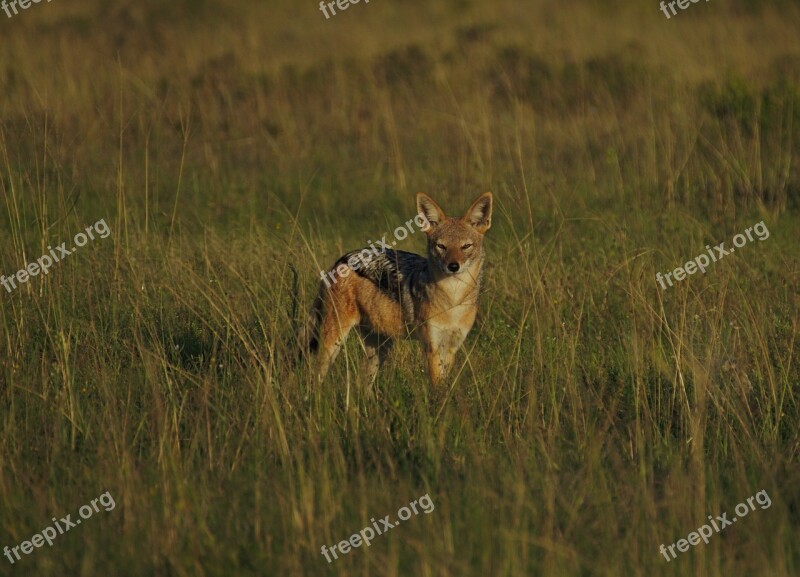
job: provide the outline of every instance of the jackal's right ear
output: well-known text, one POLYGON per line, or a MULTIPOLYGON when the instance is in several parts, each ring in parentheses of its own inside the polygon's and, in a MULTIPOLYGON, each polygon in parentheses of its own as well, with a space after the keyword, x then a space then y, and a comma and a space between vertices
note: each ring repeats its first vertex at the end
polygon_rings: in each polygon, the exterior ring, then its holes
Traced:
POLYGON ((417 194, 417 208, 419 215, 425 219, 430 226, 425 228, 426 232, 429 228, 437 226, 443 222, 447 217, 441 207, 432 199, 424 193, 421 192, 417 194))

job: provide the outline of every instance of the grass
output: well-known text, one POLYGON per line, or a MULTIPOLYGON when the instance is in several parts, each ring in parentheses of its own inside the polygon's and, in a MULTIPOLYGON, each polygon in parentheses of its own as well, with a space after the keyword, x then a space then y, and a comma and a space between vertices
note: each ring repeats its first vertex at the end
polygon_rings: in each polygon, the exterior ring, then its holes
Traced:
MULTIPOLYGON (((15 546, 108 490, 117 504, 13 565, 0 557, 0 575, 313 575, 794 576, 800 572, 798 363, 800 328, 798 273, 800 49, 795 38, 800 12, 789 2, 700 2, 668 21, 655 4, 439 1, 369 2, 326 21, 315 5, 280 0, 260 7, 231 0, 117 3, 74 2, 39 4, 4 22, 0 65, 0 273, 8 276, 102 218, 113 230, 12 292, 0 291, 0 546, 15 546), (430 391, 417 344, 400 343, 371 392, 357 375, 362 351, 351 341, 323 387, 314 386, 307 365, 291 370, 292 334, 310 307, 321 268, 412 218, 416 191, 430 192, 448 211, 462 211, 477 194, 492 189, 496 203, 479 318, 445 388, 430 391), (320 551, 427 493, 436 507, 328 565, 320 551), (658 551, 763 489, 773 502, 668 563, 658 551), (770 234, 664 291, 654 279, 763 220, 770 234)), ((415 233, 400 248, 422 252, 425 241, 415 233)))

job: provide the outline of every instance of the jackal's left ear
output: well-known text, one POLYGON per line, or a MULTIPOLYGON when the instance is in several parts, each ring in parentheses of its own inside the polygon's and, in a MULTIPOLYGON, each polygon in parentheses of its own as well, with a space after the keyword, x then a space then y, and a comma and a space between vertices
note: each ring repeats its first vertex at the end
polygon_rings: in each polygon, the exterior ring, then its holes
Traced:
POLYGON ((470 207, 465 214, 464 219, 467 223, 473 226, 479 233, 484 234, 491 226, 492 204, 493 198, 491 192, 486 192, 479 197, 470 207))

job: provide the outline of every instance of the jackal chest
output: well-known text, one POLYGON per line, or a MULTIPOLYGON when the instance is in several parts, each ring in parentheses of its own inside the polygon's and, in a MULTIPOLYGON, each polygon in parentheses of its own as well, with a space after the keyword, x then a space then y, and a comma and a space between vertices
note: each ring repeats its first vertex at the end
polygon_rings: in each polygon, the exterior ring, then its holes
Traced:
POLYGON ((466 338, 470 328, 456 325, 449 325, 445 326, 439 325, 429 325, 428 331, 429 341, 433 349, 443 349, 449 351, 454 351, 459 348, 466 338))
POLYGON ((458 348, 466 337, 475 321, 477 310, 477 305, 469 303, 464 303, 444 308, 434 307, 425 307, 424 318, 420 324, 422 329, 417 336, 420 340, 426 341, 438 348, 440 346, 453 349, 458 348))

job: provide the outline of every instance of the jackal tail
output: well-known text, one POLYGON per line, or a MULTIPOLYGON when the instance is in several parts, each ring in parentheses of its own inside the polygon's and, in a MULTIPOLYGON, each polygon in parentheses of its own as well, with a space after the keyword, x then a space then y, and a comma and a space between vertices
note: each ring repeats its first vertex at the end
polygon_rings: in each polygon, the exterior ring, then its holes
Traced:
POLYGON ((323 302, 322 295, 318 294, 315 298, 307 320, 304 326, 300 327, 296 334, 297 352, 294 365, 296 366, 302 360, 316 353, 319 348, 319 333, 322 320, 323 308, 323 302))

